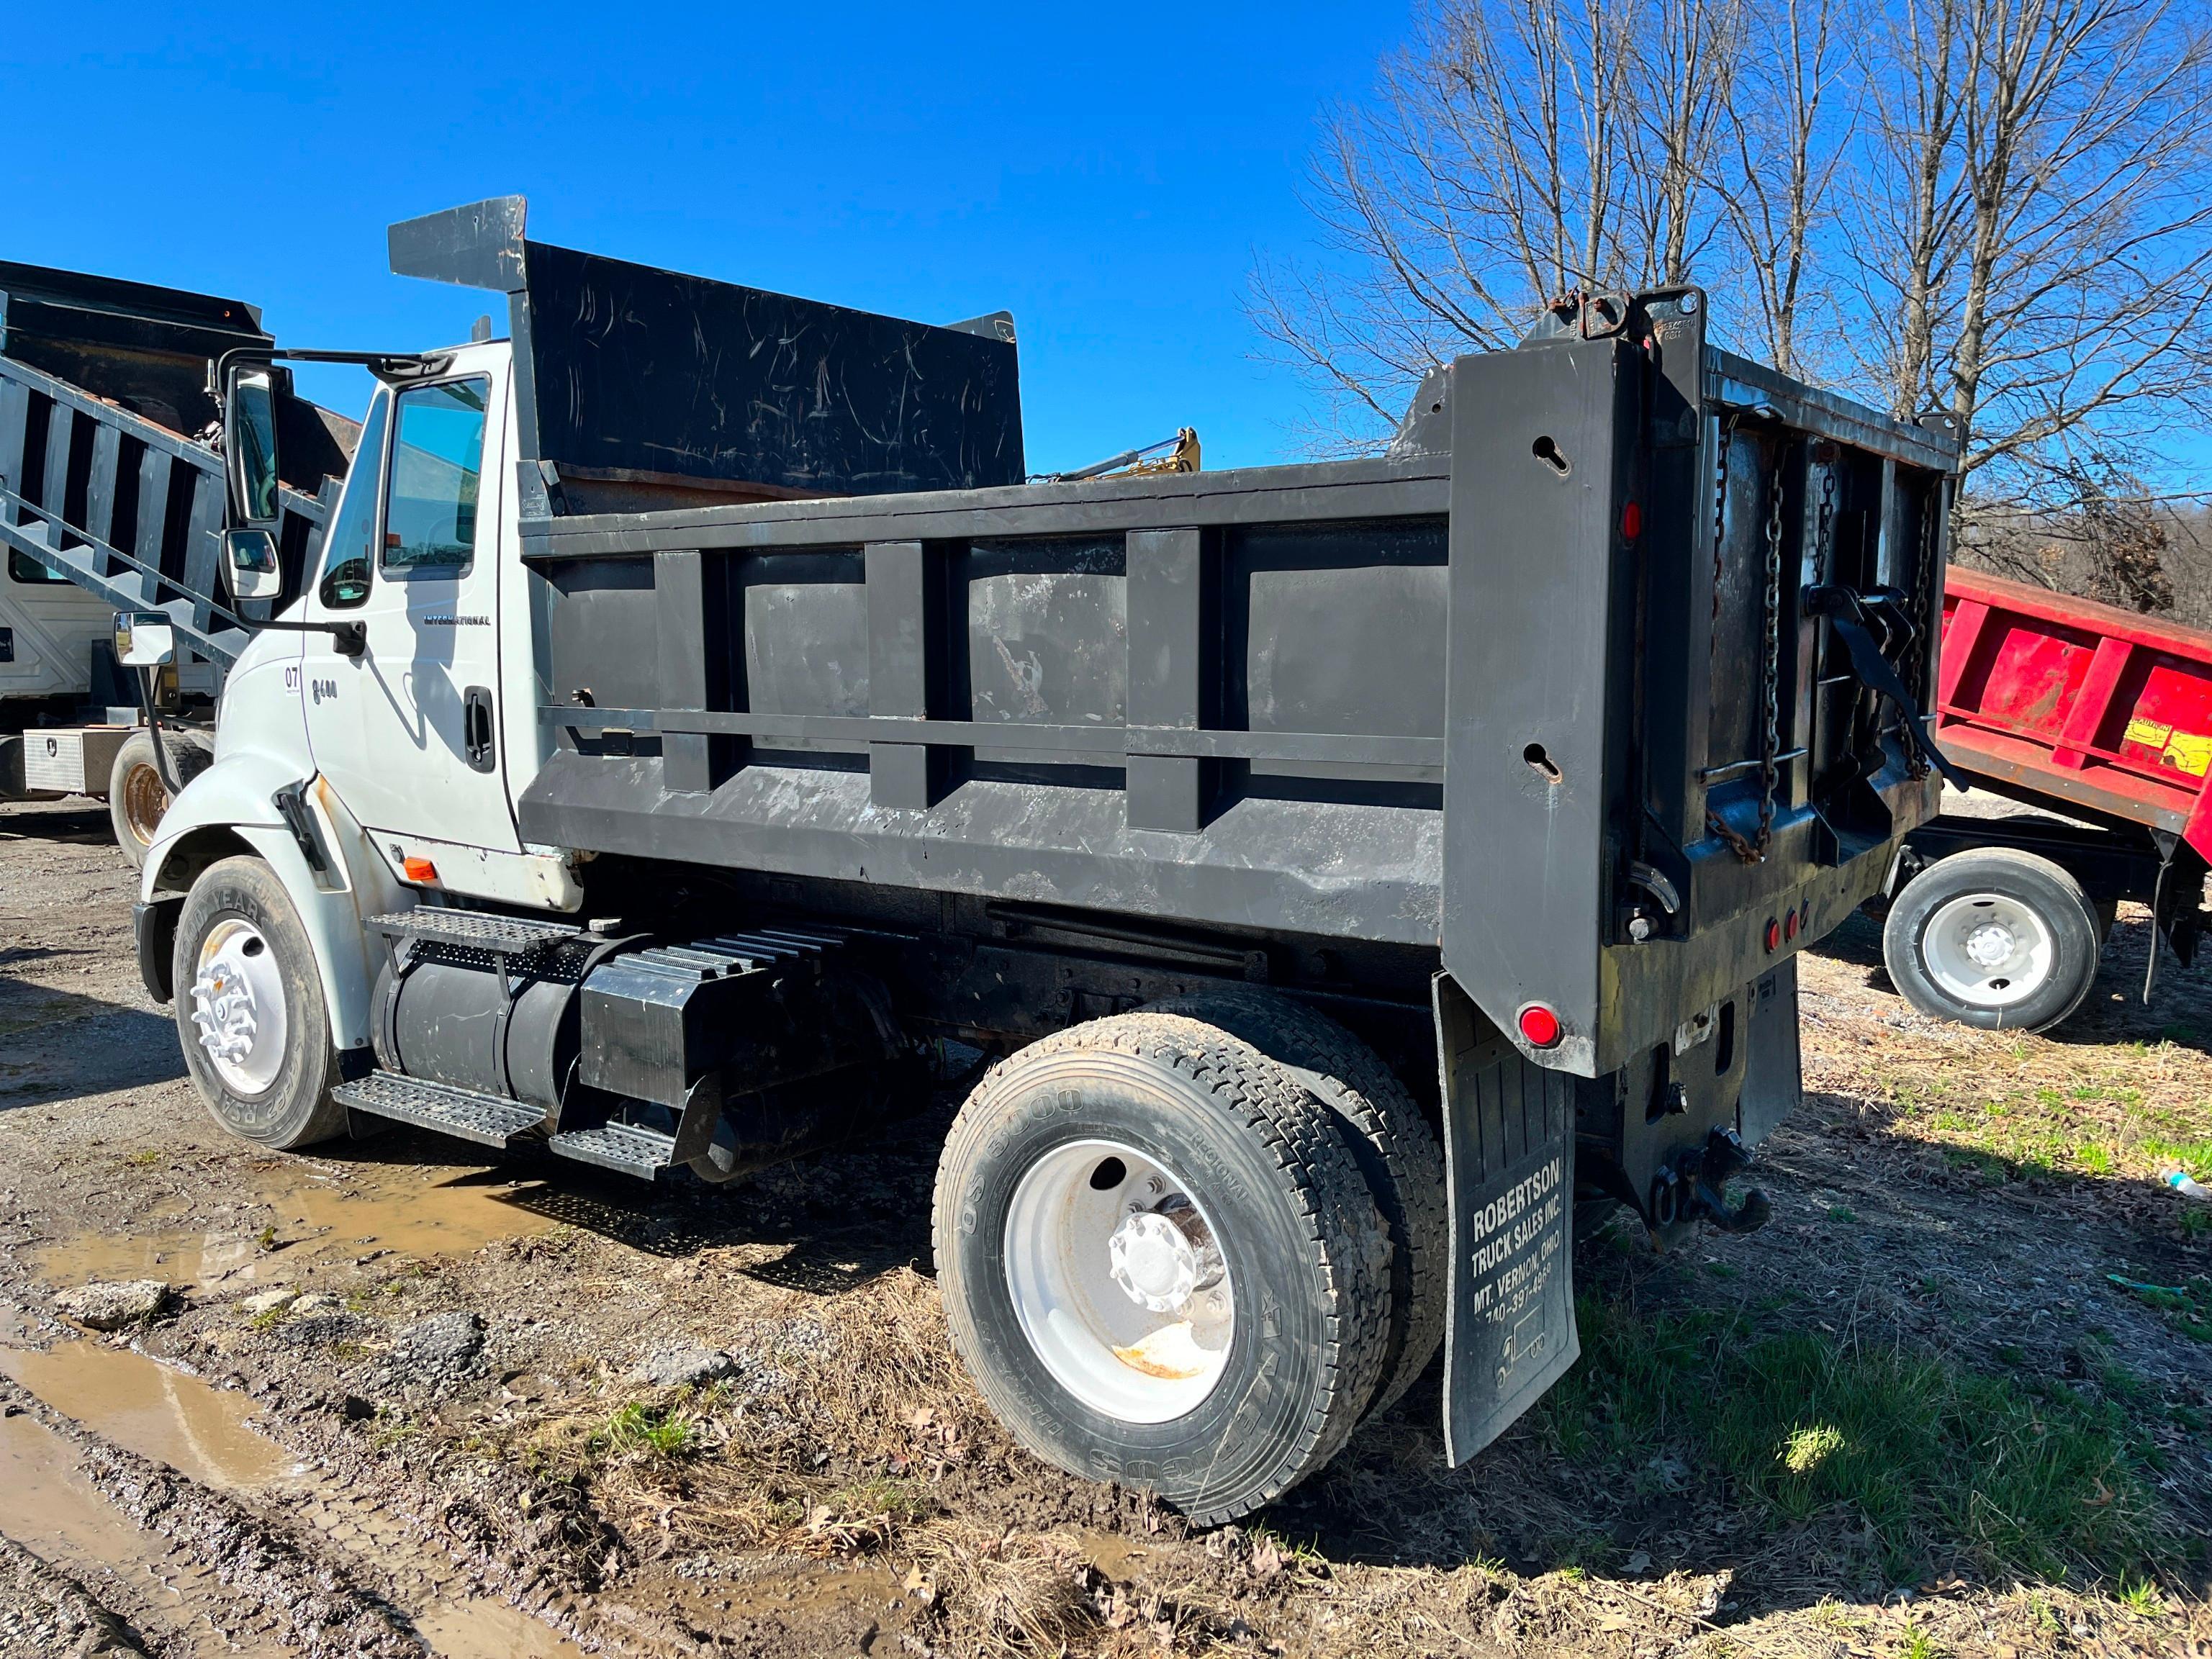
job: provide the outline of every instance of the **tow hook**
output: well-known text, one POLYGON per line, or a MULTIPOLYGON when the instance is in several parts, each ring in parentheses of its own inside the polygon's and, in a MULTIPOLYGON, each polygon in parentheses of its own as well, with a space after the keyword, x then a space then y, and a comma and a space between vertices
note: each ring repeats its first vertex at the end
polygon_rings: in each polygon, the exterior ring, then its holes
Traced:
POLYGON ((1654 1231, 1703 1219, 1725 1232, 1748 1233, 1765 1224, 1771 1217, 1771 1202, 1763 1191, 1753 1188, 1732 1204, 1723 1191, 1728 1180, 1749 1164, 1750 1154, 1734 1129, 1714 1128, 1693 1167, 1663 1166, 1653 1181, 1648 1209, 1654 1231))

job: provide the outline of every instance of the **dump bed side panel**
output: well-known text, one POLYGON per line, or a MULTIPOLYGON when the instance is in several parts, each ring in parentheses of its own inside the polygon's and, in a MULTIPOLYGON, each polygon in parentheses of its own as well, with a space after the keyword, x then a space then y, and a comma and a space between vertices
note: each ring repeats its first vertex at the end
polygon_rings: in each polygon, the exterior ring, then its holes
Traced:
POLYGON ((1937 738, 1954 763, 2008 787, 2041 793, 2091 812, 2183 836, 2198 853, 2212 858, 2212 817, 2203 806, 2212 761, 2212 635, 1974 571, 1953 570, 1945 601, 1942 675, 1938 700, 1937 738))
POLYGON ((1447 621, 1445 482, 1434 467, 1357 464, 549 522, 527 532, 544 611, 539 643, 558 751, 521 798, 523 833, 539 842, 774 872, 879 882, 1255 930, 1436 945, 1447 621))
POLYGON ((527 521, 525 554, 542 581, 541 666, 557 752, 520 799, 526 836, 600 851, 962 892, 1241 929, 1435 947, 1485 1017, 1504 1028, 1532 1001, 1557 1014, 1563 1039, 1527 1057, 1590 1078, 1613 1073, 1738 997, 1876 890, 1895 840, 1930 811, 1936 791, 1906 708, 1929 684, 1950 445, 1705 349, 1701 307, 1674 295, 1666 314, 1632 303, 1594 331, 1583 318, 1542 343, 1452 365, 1449 443, 1386 461, 527 521))

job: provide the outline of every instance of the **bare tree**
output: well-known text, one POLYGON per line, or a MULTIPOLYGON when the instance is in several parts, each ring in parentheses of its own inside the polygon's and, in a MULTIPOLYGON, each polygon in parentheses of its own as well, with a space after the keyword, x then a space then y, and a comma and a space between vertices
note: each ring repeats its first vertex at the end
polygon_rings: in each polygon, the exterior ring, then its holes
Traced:
POLYGON ((2197 340, 2212 310, 2212 196, 2204 190, 2211 58, 2203 18, 2167 0, 1901 0, 1870 40, 1866 76, 1875 119, 1849 248, 1860 264, 1870 361, 1897 414, 1946 407, 1967 436, 1968 489, 1990 498, 2047 506, 2081 502, 2085 456, 2133 448, 2179 410, 2204 410, 2212 399, 2212 362, 2197 340))
POLYGON ((1808 361, 1802 319, 1830 299, 1816 265, 1816 244, 1829 228, 1832 194, 1854 132, 1854 115, 1842 76, 1848 65, 1848 33, 1862 15, 1853 0, 1776 0, 1747 31, 1741 66, 1717 114, 1725 141, 1714 163, 1711 186, 1723 210, 1735 268, 1733 286, 1756 305, 1761 356, 1784 373, 1800 376, 1821 366, 1808 361))
POLYGON ((1420 20, 1411 46, 1385 62, 1374 100, 1334 115, 1310 174, 1309 200, 1324 232, 1321 267, 1264 264, 1255 278, 1253 317, 1263 334, 1322 390, 1330 409, 1329 439, 1357 442, 1388 428, 1420 373, 1456 353, 1510 344, 1544 300, 1576 288, 1632 286, 1686 273, 1711 234, 1701 190, 1739 29, 1737 0, 1440 0, 1420 20), (1680 33, 1669 57, 1647 50, 1653 28, 1680 33))
POLYGON ((1965 561, 2019 580, 2146 613, 2171 613, 2178 609, 2173 564, 2195 545, 2184 518, 2161 501, 2115 456, 2097 453, 2069 465, 2064 483, 2068 505, 2063 511, 2039 511, 1983 497, 1971 498, 1961 509, 1959 554, 1965 561))
POLYGON ((1901 416, 1947 409, 1968 436, 1969 491, 2030 511, 2082 508, 2086 458, 2107 455, 2162 484, 2157 429, 2179 417, 2212 412, 2212 352, 2200 340, 2212 314, 2212 51, 2199 0, 1431 0, 1408 46, 1386 64, 1375 100, 1334 117, 1310 178, 1327 249, 1318 264, 1263 268, 1253 310, 1262 332, 1328 394, 1337 442, 1372 441, 1425 368, 1457 352, 1507 343, 1543 300, 1570 289, 1694 280, 1717 289, 1716 323, 1788 371, 1832 374, 1901 416))

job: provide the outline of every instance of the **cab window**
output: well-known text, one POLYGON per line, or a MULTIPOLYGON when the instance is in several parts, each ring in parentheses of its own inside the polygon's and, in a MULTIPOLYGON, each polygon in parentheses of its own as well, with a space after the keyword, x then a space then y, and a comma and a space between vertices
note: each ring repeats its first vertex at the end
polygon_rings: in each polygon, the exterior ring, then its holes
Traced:
POLYGON ((475 548, 489 380, 483 377, 411 388, 398 396, 381 558, 383 570, 396 575, 460 575, 471 567, 475 548))
POLYGON ((371 590, 376 532, 378 481, 380 475, 391 401, 390 393, 379 390, 357 442, 349 478, 337 513, 325 538, 322 577, 317 590, 321 604, 329 610, 355 609, 365 602, 371 590))

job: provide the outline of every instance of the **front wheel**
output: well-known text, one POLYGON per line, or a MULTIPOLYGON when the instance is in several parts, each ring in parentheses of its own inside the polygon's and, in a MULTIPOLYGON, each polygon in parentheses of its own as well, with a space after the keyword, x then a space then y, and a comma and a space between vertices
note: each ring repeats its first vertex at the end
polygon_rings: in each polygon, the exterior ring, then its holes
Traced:
POLYGON ((1893 982, 1908 1001, 1925 1013, 1984 1029, 2041 1031, 2069 1016, 2087 996, 2097 973, 2101 932, 2099 915, 2072 875, 2049 859, 2009 848, 1984 848, 1960 853, 1933 863, 1911 881, 1893 900, 1884 925, 1884 957, 1893 982))
POLYGON ((173 957, 174 1011, 187 1066, 214 1118, 233 1134, 275 1149, 290 1149, 334 1138, 347 1128, 345 1110, 329 1092, 339 1079, 328 1017, 309 938, 282 884, 268 865, 242 855, 217 861, 198 878, 181 908, 173 957))
POLYGON ((1383 1376, 1391 1327, 1390 1239, 1335 1115, 1257 1048, 1194 1018, 1140 1012, 1091 1023, 1040 1041, 993 1071, 963 1106, 940 1161, 933 1222, 936 1254, 954 1345, 1001 1422, 1032 1452, 1079 1475, 1150 1487, 1204 1525, 1249 1514, 1327 1462, 1356 1426, 1383 1376))

